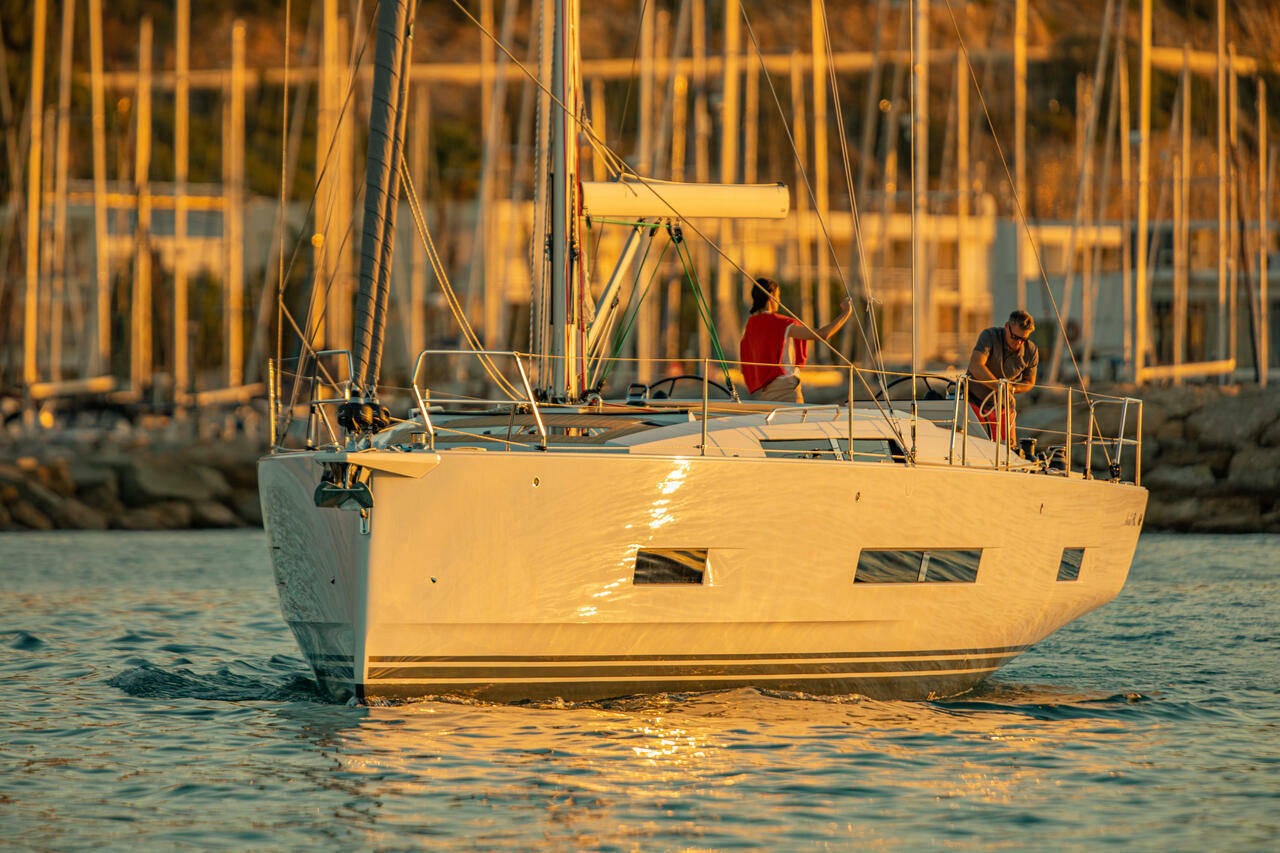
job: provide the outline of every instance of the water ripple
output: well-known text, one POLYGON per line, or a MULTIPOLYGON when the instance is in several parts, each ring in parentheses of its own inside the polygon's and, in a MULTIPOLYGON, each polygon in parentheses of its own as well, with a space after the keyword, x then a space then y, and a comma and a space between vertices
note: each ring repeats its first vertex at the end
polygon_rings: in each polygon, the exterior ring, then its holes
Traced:
POLYGON ((34 634, 26 631, 3 631, 0 635, 7 638, 6 644, 12 649, 20 651, 34 651, 41 648, 45 645, 43 641, 34 634))
POLYGON ((209 701, 234 702, 323 701, 318 685, 308 673, 298 672, 284 679, 265 679, 242 676, 225 667, 210 675, 198 674, 187 668, 166 669, 147 663, 123 671, 105 682, 133 697, 165 699, 196 699, 209 701))
POLYGON ((596 702, 499 705, 451 695, 374 708, 325 703, 279 615, 261 532, 224 533, 0 535, 6 559, 0 675, 9 689, 0 709, 0 800, 5 810, 6 842, 17 848, 133 847, 532 849, 923 847, 1269 849, 1276 835, 1274 778, 1280 765, 1280 660, 1273 654, 1280 589, 1273 567, 1278 537, 1144 536, 1130 583, 1115 602, 1050 637, 973 692, 941 701, 899 702, 752 689, 629 697, 596 702))

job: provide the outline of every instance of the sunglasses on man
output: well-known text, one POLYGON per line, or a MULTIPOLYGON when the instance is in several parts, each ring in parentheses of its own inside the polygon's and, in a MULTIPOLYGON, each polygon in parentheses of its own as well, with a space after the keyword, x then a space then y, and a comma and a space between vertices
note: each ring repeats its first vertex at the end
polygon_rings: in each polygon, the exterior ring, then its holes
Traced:
POLYGON ((1030 339, 1030 334, 1020 335, 1015 332, 1010 324, 1006 324, 1006 329, 1012 338, 1017 341, 1024 344, 1030 339))

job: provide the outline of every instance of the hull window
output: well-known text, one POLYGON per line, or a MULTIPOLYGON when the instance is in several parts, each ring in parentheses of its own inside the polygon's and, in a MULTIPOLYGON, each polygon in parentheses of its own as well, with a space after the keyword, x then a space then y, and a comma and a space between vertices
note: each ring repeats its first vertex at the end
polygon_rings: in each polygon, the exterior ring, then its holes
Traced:
POLYGON ((633 584, 699 585, 704 583, 708 551, 704 549, 650 549, 637 552, 633 584))
POLYGON ((1085 549, 1081 548, 1067 548, 1063 550, 1058 570, 1057 581, 1061 582, 1078 580, 1085 549))
POLYGON ((948 582, 971 583, 976 582, 981 555, 981 549, 952 550, 946 549, 912 550, 864 550, 860 552, 854 580, 859 583, 883 583, 948 582))
POLYGON ((923 580, 930 582, 954 582, 971 583, 976 582, 981 550, 950 550, 925 552, 928 559, 927 573, 923 580))

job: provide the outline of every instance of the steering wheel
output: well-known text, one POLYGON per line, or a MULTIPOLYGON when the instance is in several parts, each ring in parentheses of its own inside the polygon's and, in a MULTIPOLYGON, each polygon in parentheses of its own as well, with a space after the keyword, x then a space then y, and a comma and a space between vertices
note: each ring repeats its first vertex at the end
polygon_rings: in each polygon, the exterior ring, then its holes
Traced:
MULTIPOLYGON (((687 380, 703 382, 704 376, 693 374, 682 374, 673 376, 664 377, 652 383, 647 386, 647 396, 658 399, 669 398, 677 382, 687 380), (669 383, 671 388, 660 397, 654 392, 658 387, 669 383)), ((727 396, 732 396, 731 390, 723 384, 714 380, 707 379, 708 385, 721 391, 727 396)))
POLYGON ((981 419, 994 418, 996 407, 996 391, 993 390, 985 395, 978 407, 977 413, 981 419))
POLYGON ((953 380, 944 380, 940 377, 929 375, 921 376, 902 376, 890 383, 875 394, 875 400, 887 400, 886 392, 904 382, 918 379, 925 385, 926 393, 922 400, 946 400, 956 388, 957 383, 953 380), (941 391, 936 388, 933 383, 944 383, 941 391))

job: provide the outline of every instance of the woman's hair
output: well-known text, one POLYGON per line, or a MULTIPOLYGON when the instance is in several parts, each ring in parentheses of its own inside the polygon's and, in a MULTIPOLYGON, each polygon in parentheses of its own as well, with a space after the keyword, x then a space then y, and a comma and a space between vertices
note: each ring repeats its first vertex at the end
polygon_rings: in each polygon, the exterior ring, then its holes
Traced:
POLYGON ((780 286, 778 282, 765 276, 755 279, 751 292, 751 313, 756 313, 766 309, 772 295, 778 292, 780 286))

